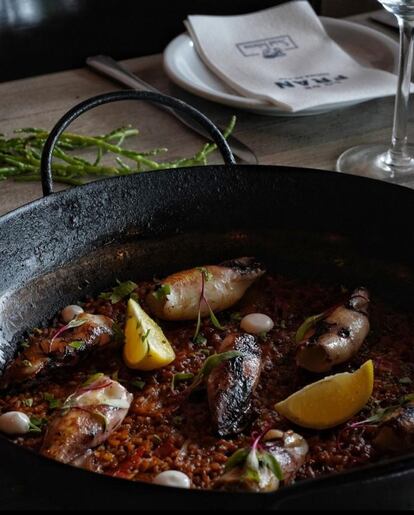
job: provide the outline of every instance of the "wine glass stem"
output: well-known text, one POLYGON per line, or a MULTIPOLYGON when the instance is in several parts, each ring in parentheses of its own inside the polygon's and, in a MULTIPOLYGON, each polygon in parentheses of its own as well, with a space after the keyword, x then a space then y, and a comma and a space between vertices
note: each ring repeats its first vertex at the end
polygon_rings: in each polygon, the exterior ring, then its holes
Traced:
POLYGON ((414 25, 413 21, 397 15, 400 29, 400 60, 399 69, 398 88, 395 107, 392 145, 385 159, 387 165, 391 167, 400 168, 408 167, 412 161, 412 156, 408 155, 407 146, 407 133, 409 110, 409 103, 413 58, 413 37, 414 25))

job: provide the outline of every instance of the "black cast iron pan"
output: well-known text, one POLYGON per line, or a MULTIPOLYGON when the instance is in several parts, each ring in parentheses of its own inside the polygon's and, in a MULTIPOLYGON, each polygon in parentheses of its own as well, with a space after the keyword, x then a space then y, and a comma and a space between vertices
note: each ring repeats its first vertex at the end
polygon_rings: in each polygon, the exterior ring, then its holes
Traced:
MULTIPOLYGON (((15 352, 18 339, 26 330, 50 319, 59 309, 85 295, 97 293, 113 285, 115 279, 143 279, 202 263, 215 262, 241 255, 258 255, 274 270, 306 278, 369 286, 374 295, 380 295, 405 309, 412 309, 414 301, 414 232, 410 223, 414 204, 414 191, 367 179, 314 170, 281 167, 235 166, 232 154, 220 133, 204 116, 180 101, 150 93, 122 92, 100 96, 77 106, 58 123, 46 144, 42 164, 44 198, 0 218, 0 365, 2 369, 15 352), (162 103, 194 115, 216 141, 225 161, 225 165, 156 172, 105 180, 52 195, 51 162, 52 149, 61 132, 78 116, 92 107, 119 100, 144 100, 162 103), (338 258, 348 266, 337 267, 338 258)), ((338 475, 304 482, 268 495, 256 495, 177 490, 105 477, 50 461, 22 449, 0 437, 1 467, 8 467, 30 481, 32 488, 48 495, 61 505, 78 508, 112 509, 129 508, 209 509, 378 508, 413 507, 414 456, 407 456, 338 475)))

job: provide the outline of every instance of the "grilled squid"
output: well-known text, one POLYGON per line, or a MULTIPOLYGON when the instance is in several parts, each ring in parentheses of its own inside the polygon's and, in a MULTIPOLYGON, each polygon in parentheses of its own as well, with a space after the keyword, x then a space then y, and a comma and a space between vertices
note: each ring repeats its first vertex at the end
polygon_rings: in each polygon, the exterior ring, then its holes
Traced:
POLYGON ((305 336, 305 340, 300 343, 296 356, 297 365, 312 372, 320 373, 330 371, 333 366, 346 362, 357 353, 370 330, 370 325, 368 317, 368 309, 370 301, 368 290, 361 288, 354 291, 346 303, 332 310, 324 317, 318 320, 305 336))
POLYGON ((238 302, 253 283, 265 273, 264 268, 253 258, 241 258, 223 263, 217 266, 209 266, 183 271, 172 275, 166 278, 159 289, 148 295, 147 302, 155 316, 161 319, 173 321, 188 320, 196 320, 200 311, 203 317, 209 315, 210 309, 214 312, 226 310, 238 302))
POLYGON ((67 325, 61 329, 51 338, 33 341, 29 347, 25 348, 7 368, 0 382, 0 387, 5 388, 27 382, 54 369, 77 364, 81 356, 92 349, 105 346, 111 342, 113 334, 112 327, 114 322, 107 317, 83 313, 78 316, 67 325))
MULTIPOLYGON (((215 487, 220 490, 235 492, 240 491, 268 493, 278 490, 281 482, 286 486, 293 482, 299 470, 304 463, 309 450, 308 442, 301 436, 291 431, 284 432, 273 430, 267 434, 271 434, 270 441, 266 442, 258 448, 254 447, 247 452, 243 460, 234 460, 235 466, 230 466, 223 476, 217 480, 215 487), (269 455, 277 461, 282 477, 277 476, 269 459, 269 455)), ((239 455, 242 457, 243 450, 239 455)))
POLYGON ((252 396, 259 382, 262 367, 261 350, 257 340, 254 336, 247 334, 232 334, 225 339, 219 351, 221 353, 231 351, 236 351, 242 354, 235 359, 221 364, 212 371, 208 379, 207 385, 208 399, 213 422, 217 433, 223 437, 241 432, 246 426, 249 421, 251 406, 252 396))
POLYGON ((105 442, 112 432, 116 430, 122 423, 129 410, 133 397, 122 385, 101 374, 100 377, 87 386, 80 387, 75 393, 68 398, 62 408, 49 425, 44 440, 40 453, 45 456, 67 464, 80 464, 80 459, 87 455, 87 451, 105 442))
POLYGON ((378 432, 374 440, 374 445, 378 448, 383 451, 396 453, 405 451, 414 450, 414 400, 408 403, 399 407, 394 410, 386 417, 378 428, 378 432))

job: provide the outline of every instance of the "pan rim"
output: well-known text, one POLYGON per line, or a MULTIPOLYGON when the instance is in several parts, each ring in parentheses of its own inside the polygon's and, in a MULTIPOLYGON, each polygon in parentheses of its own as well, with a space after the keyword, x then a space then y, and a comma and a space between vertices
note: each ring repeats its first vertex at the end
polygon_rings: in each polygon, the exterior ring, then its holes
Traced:
MULTIPOLYGON (((305 480, 272 493, 259 495, 277 502, 294 495, 299 489, 314 490, 322 489, 333 481, 337 488, 353 482, 375 480, 395 475, 413 472, 414 468, 414 452, 403 456, 386 459, 377 463, 373 463, 343 472, 305 480)), ((239 165, 235 166, 223 165, 208 165, 195 167, 144 172, 150 179, 154 173, 161 177, 171 178, 171 174, 206 174, 216 171, 220 173, 249 174, 254 170, 259 173, 278 173, 287 175, 292 174, 311 174, 315 176, 324 176, 330 180, 347 181, 351 180, 355 185, 368 182, 390 191, 401 192, 414 198, 414 192, 406 187, 364 177, 342 174, 325 170, 304 168, 293 166, 257 165, 239 165)), ((130 182, 140 181, 143 175, 137 174, 136 175, 105 178, 82 186, 71 188, 54 193, 48 197, 44 197, 24 205, 0 217, 0 227, 12 220, 24 216, 28 216, 33 209, 41 209, 46 203, 57 202, 62 198, 77 195, 79 191, 90 192, 104 188, 108 181, 116 183, 121 188, 130 182)), ((61 467, 63 464, 47 459, 31 450, 20 447, 1 435, 0 440, 0 447, 7 446, 14 450, 18 449, 22 452, 36 456, 36 461, 40 458, 42 462, 61 467)), ((159 487, 141 481, 121 480, 125 483, 132 484, 137 483, 143 487, 148 486, 155 489, 159 487)), ((229 496, 229 493, 210 490, 201 490, 206 495, 216 495, 229 496)), ((104 478, 108 480, 120 479, 92 472, 96 478, 104 478)), ((250 497, 255 494, 241 492, 230 496, 250 497)), ((90 472, 82 469, 75 469, 81 473, 90 472)))

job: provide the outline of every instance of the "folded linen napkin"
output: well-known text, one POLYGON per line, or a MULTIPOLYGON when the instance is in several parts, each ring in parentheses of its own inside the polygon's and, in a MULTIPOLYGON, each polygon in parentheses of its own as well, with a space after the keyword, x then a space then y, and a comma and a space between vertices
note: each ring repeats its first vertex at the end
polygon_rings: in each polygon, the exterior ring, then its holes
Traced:
POLYGON ((201 58, 212 71, 243 96, 260 99, 276 105, 282 110, 293 112, 334 103, 381 97, 395 94, 397 86, 397 77, 391 73, 362 66, 329 37, 315 12, 307 1, 295 0, 285 4, 248 15, 219 17, 215 16, 190 16, 185 23, 201 58))

